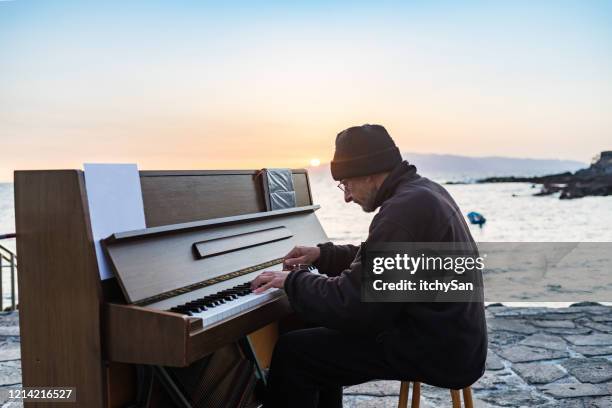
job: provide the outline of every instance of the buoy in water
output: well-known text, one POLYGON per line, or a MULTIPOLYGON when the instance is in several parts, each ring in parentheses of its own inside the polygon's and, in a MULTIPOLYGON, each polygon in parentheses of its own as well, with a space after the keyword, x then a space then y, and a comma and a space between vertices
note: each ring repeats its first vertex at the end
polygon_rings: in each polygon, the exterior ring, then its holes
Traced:
POLYGON ((468 219, 472 225, 479 225, 482 229, 483 224, 485 224, 486 220, 486 218, 481 214, 477 212, 471 212, 467 214, 468 219))

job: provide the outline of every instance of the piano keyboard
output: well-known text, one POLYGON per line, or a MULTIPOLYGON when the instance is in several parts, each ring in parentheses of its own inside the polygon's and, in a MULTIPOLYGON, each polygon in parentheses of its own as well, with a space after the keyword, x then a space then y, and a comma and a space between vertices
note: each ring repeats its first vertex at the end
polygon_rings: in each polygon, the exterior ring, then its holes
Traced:
MULTIPOLYGON (((183 304, 170 308, 169 311, 202 318, 204 327, 229 318, 244 311, 258 307, 257 306, 284 295, 284 290, 276 288, 270 288, 262 293, 256 294, 250 290, 251 280, 197 299, 189 301, 183 304)), ((309 266, 308 270, 313 273, 318 273, 318 270, 313 266, 309 266)))

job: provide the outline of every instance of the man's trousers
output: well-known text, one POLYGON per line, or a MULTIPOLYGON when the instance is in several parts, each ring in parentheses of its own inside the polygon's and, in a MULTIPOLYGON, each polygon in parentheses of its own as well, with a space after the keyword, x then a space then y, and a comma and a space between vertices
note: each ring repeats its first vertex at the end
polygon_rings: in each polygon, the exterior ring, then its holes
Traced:
MULTIPOLYGON (((282 335, 277 343, 273 354, 268 381, 268 389, 264 408, 313 408, 317 407, 333 408, 342 407, 342 386, 358 384, 376 379, 390 379, 403 380, 389 364, 382 345, 376 338, 345 333, 338 331, 319 327, 293 331, 282 335)), ((408 370, 403 367, 404 373, 408 370)))

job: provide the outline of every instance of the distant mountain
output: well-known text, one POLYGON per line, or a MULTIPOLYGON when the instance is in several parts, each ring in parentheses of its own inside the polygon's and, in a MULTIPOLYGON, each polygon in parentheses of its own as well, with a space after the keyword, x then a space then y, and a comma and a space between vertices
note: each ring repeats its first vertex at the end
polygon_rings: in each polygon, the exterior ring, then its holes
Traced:
MULTIPOLYGON (((589 165, 586 163, 577 161, 550 159, 532 159, 490 156, 486 157, 477 157, 443 154, 427 154, 404 152, 403 156, 408 162, 416 166, 420 174, 441 181, 472 181, 486 177, 501 176, 540 176, 568 171, 573 172, 589 165)), ((329 176, 329 163, 315 168, 309 168, 309 172, 314 176, 325 174, 329 176)))

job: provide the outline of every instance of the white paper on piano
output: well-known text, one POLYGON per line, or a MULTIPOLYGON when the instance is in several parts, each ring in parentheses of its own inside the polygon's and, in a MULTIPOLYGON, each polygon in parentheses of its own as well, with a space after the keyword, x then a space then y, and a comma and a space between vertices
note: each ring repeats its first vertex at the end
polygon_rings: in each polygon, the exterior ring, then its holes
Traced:
POLYGON ((85 183, 88 201, 92 232, 95 245, 97 260, 101 279, 106 279, 114 276, 106 259, 99 240, 106 238, 116 232, 141 229, 146 227, 140 181, 138 169, 136 164, 89 164, 84 164, 85 183))

